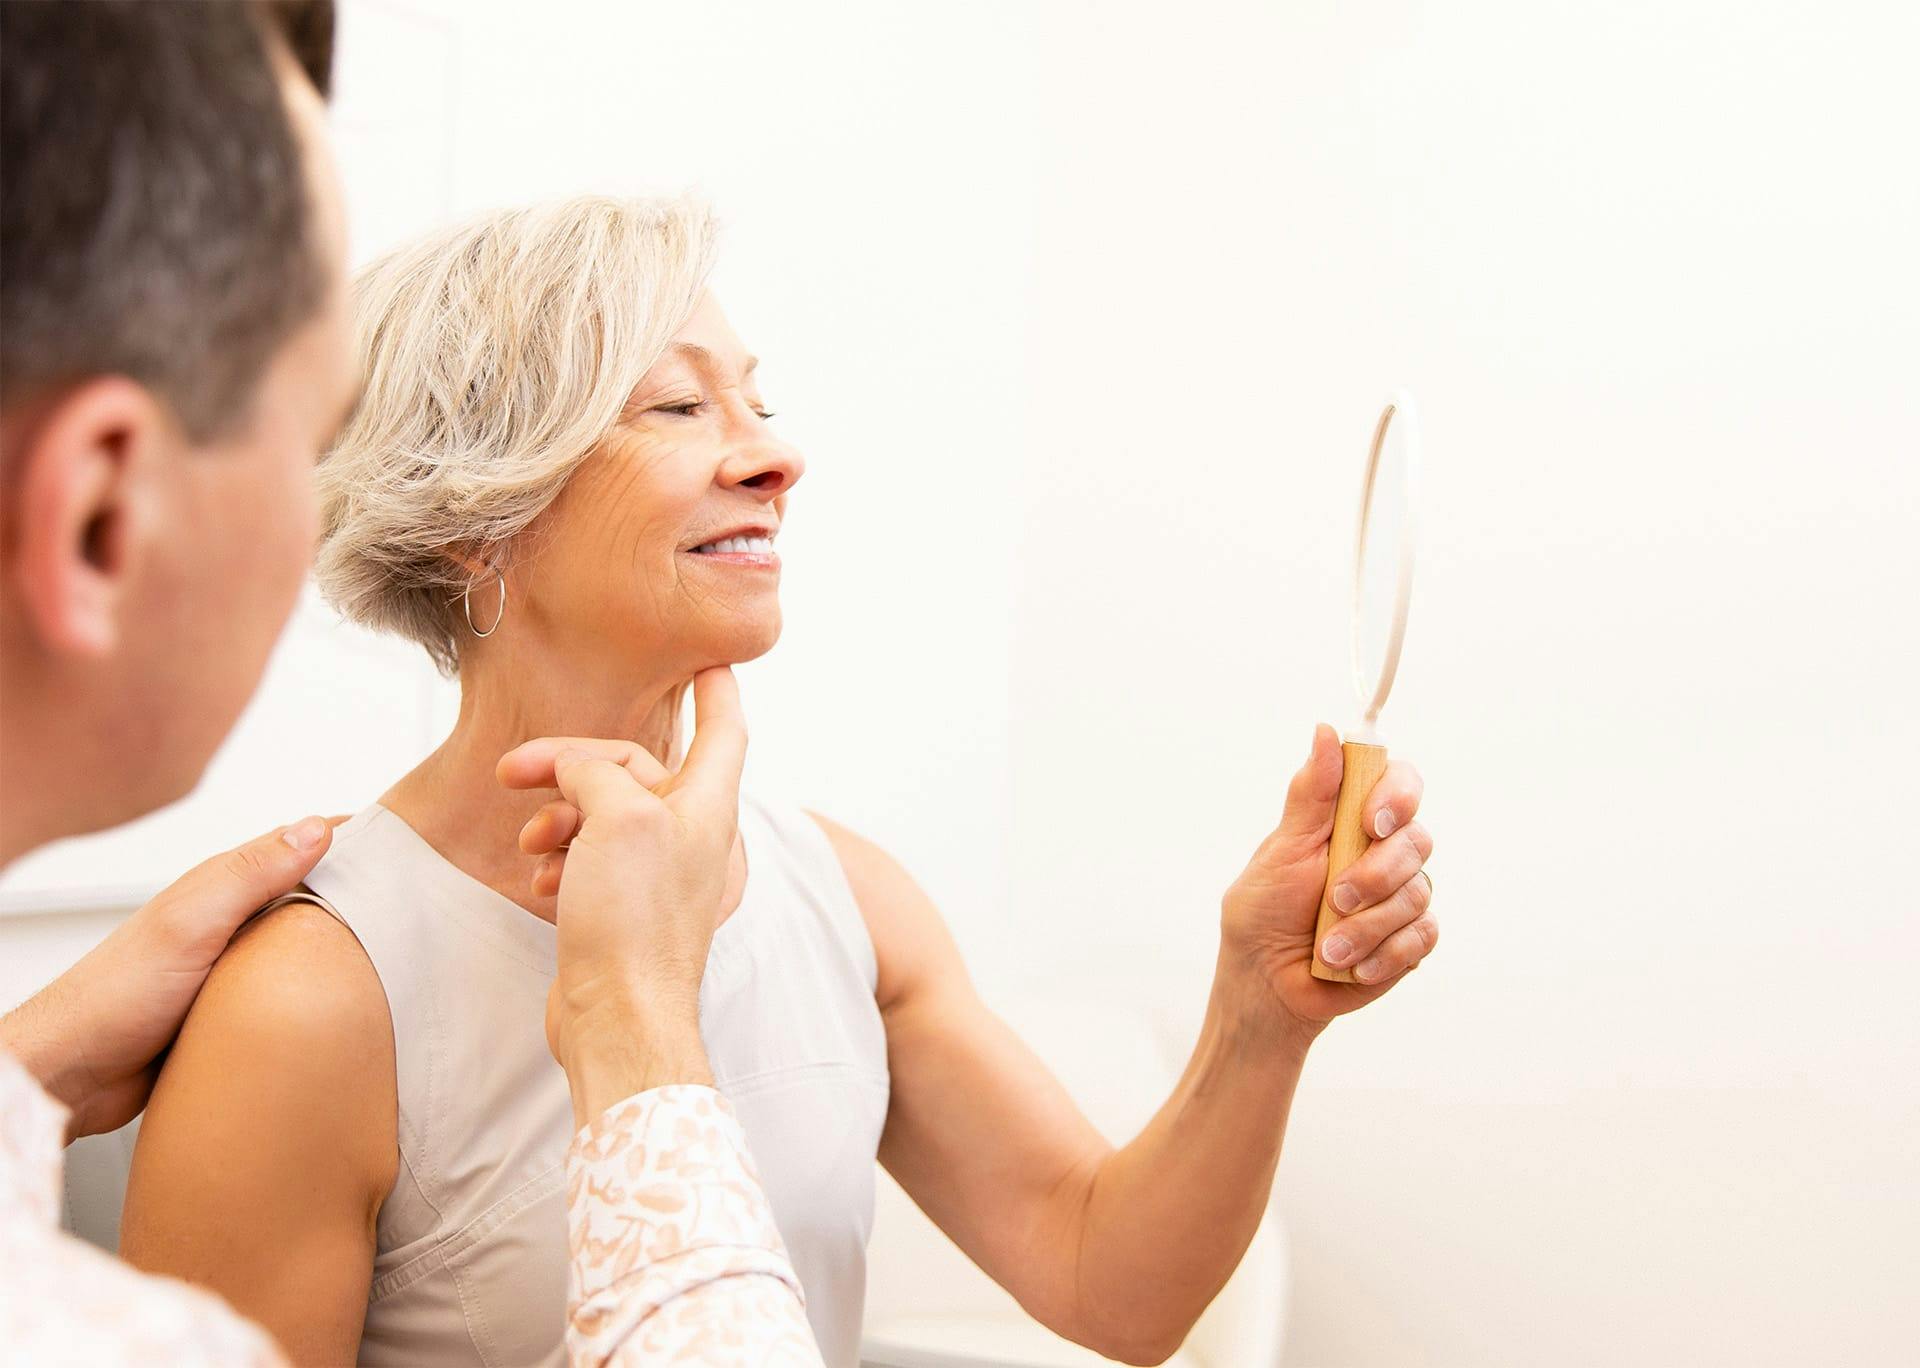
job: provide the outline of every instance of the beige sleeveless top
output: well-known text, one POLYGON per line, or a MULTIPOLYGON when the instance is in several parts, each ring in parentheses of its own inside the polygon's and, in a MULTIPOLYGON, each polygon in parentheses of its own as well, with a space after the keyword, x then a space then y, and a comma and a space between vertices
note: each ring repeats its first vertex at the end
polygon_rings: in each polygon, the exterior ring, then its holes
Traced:
MULTIPOLYGON (((569 1089, 545 1041, 543 1012, 555 969, 555 928, 451 865, 393 813, 376 804, 341 827, 307 884, 364 945, 391 1004, 397 1066, 399 1176, 377 1219, 377 1252, 360 1356, 367 1364, 561 1365, 567 1270, 564 1157, 573 1129, 569 1089)), ((742 903, 715 935, 700 996, 702 1031, 718 1086, 737 1110, 806 1297, 808 1314, 827 1365, 857 1364, 877 1147, 889 1096, 884 1033, 875 1002, 875 952, 840 866, 822 830, 801 812, 744 800, 739 819, 748 870, 742 903)))

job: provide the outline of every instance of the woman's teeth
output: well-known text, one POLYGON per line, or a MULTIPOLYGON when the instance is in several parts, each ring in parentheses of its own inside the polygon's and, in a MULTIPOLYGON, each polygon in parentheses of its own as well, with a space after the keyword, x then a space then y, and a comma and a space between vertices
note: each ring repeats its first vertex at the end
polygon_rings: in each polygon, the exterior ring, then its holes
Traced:
POLYGON ((767 537, 731 537, 699 546, 693 549, 696 554, 742 553, 747 554, 772 554, 773 540, 767 537))

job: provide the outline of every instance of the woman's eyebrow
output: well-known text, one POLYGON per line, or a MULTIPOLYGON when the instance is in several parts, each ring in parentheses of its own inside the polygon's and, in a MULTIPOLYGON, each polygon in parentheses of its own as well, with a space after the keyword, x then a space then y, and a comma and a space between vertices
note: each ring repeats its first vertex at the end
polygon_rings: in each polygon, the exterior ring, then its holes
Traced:
MULTIPOLYGON (((686 342, 674 343, 671 351, 684 356, 695 363, 717 371, 720 367, 720 358, 710 349, 696 343, 686 342)), ((739 373, 744 377, 752 374, 759 364, 758 358, 750 355, 745 358, 739 373)))

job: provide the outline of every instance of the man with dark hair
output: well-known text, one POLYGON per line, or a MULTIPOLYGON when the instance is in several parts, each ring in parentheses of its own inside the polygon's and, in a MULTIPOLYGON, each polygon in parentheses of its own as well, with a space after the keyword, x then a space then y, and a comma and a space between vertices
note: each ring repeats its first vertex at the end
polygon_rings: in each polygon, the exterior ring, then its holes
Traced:
MULTIPOLYGON (((304 579, 315 531, 310 471, 355 400, 340 198, 320 102, 330 75, 333 10, 324 0, 0 0, 0 760, 0 868, 43 842, 120 823, 188 793, 252 693, 304 579)), ((729 677, 707 683, 704 756, 656 791, 619 765, 567 746, 550 756, 556 785, 586 814, 574 841, 619 878, 562 881, 559 978, 550 1010, 579 1044, 567 1062, 581 1133, 569 1160, 574 1267, 568 1341, 575 1362, 654 1361, 695 1353, 723 1328, 727 1360, 818 1364, 794 1279, 730 1111, 712 1090, 697 1020, 698 971, 649 958, 649 942, 711 922, 733 838, 744 733, 729 677), (695 1212, 663 1230, 660 1209, 695 1212)), ((149 902, 61 978, 0 1021, 0 1357, 32 1363, 278 1363, 276 1347, 211 1297, 140 1275, 54 1230, 61 1137, 115 1129, 143 1108, 159 1064, 219 953, 252 912, 298 885, 328 848, 328 823, 310 817, 207 862, 149 902)))
POLYGON ((0 382, 7 405, 85 376, 119 372, 165 398, 189 438, 205 442, 243 427, 266 364, 297 328, 314 320, 342 265, 309 201, 334 209, 331 186, 309 185, 295 129, 281 100, 280 53, 270 62, 264 9, 186 0, 93 0, 71 15, 63 4, 7 5, 4 15, 5 106, 0 112, 0 162, 6 169, 0 204, 0 382), (195 11, 193 28, 182 23, 181 7, 195 11))
MULTIPOLYGON (((313 533, 309 471, 355 398, 345 291, 342 210, 317 91, 296 65, 268 8, 238 3, 53 0, 0 6, 0 693, 6 782, 0 789, 0 866, 50 839, 114 825, 188 793, 250 696, 301 586, 313 533)), ((21 1066, 68 1110, 70 1135, 117 1128, 143 1106, 156 1066, 212 962, 249 911, 301 880, 328 846, 327 823, 309 818, 207 863, 142 908, 59 981, 0 1022, 0 1069, 8 1072, 0 1145, 32 1146, 51 1102, 17 1087, 21 1066)), ((0 1326, 9 1352, 33 1361, 274 1361, 272 1344, 210 1298, 151 1282, 18 1216, 43 1194, 0 1185, 0 1326)), ((331 54, 309 48, 323 76, 331 54)))
POLYGON ((0 794, 0 861, 53 837, 113 825, 185 795, 252 694, 305 577, 314 533, 310 471, 355 398, 345 287, 343 208, 317 96, 253 5, 189 0, 0 4, 0 471, 8 507, 0 675, 7 711, 7 787, 0 794), (53 782, 74 773, 116 776, 109 790, 53 782))
POLYGON ((335 8, 333 0, 253 0, 261 21, 276 32, 287 52, 323 100, 331 99, 333 58, 335 35, 335 8))

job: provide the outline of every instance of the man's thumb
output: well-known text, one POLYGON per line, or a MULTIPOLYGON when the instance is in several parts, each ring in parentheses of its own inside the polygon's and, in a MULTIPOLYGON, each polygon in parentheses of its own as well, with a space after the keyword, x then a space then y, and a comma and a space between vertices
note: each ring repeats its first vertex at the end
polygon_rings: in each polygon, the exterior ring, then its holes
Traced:
POLYGON ((184 876, 160 896, 201 934, 230 934, 264 904, 295 889, 325 854, 331 844, 332 824, 325 818, 312 816, 257 837, 202 864, 184 876))

